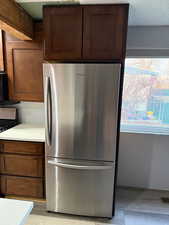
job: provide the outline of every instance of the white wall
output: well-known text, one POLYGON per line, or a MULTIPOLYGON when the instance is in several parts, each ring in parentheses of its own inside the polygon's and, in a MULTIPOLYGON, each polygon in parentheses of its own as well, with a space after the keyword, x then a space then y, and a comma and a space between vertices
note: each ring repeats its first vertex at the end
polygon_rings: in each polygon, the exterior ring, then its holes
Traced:
POLYGON ((127 48, 128 50, 133 49, 169 49, 169 26, 133 26, 128 28, 128 33, 127 48))
MULTIPOLYGON (((165 135, 141 134, 121 133, 119 153, 119 162, 118 181, 118 185, 125 186, 139 187, 146 188, 154 189, 169 190, 169 136, 165 135)), ((133 27, 129 28, 127 47, 128 55, 132 56, 147 55, 162 56, 167 55, 169 59, 169 25, 164 27, 133 27)))
POLYGON ((163 56, 169 56, 169 26, 141 26, 137 27, 133 26, 134 27, 129 27, 128 31, 127 48, 127 55, 130 56, 156 56, 154 57, 163 56))
POLYGON ((122 186, 127 186, 147 188, 154 189, 169 190, 169 136, 164 135, 142 134, 137 134, 121 133, 120 143, 119 158, 118 184, 122 186))
POLYGON ((32 102, 22 102, 14 106, 17 107, 19 116, 19 121, 22 123, 40 124, 44 124, 44 103, 32 102))

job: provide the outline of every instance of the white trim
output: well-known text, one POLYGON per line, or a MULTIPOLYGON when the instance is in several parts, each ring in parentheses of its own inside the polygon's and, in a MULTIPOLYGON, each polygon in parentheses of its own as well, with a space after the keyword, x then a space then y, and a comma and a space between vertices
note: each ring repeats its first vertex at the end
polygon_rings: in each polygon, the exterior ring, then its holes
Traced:
POLYGON ((55 3, 60 2, 71 2, 69 3, 73 2, 77 2, 78 4, 79 0, 15 0, 16 2, 21 3, 39 3, 43 2, 41 3, 50 2, 57 2, 55 3))
POLYGON ((126 57, 129 58, 169 58, 169 49, 140 49, 142 48, 135 49, 131 49, 131 48, 126 50, 126 57))
POLYGON ((120 132, 129 133, 147 134, 162 135, 169 135, 169 127, 156 126, 146 125, 148 126, 144 125, 136 125, 132 124, 134 125, 121 124, 120 128, 120 132))
POLYGON ((21 3, 46 3, 55 2, 57 4, 59 2, 68 2, 73 3, 88 4, 126 4, 130 2, 127 0, 15 0, 16 2, 21 3))

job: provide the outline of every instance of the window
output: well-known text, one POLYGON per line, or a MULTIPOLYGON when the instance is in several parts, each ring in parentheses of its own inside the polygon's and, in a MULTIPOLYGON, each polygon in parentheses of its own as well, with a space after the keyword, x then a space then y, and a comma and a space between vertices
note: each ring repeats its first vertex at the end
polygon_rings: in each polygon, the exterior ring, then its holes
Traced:
POLYGON ((124 80, 123 95, 122 103, 121 126, 121 131, 127 132, 150 133, 169 134, 169 58, 127 58, 126 61, 124 80))

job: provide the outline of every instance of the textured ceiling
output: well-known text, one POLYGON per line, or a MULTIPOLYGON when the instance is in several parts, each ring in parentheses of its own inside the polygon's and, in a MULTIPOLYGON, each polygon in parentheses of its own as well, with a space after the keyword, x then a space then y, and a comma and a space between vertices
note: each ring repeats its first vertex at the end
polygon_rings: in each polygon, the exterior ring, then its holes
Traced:
POLYGON ((129 3, 130 5, 129 18, 129 25, 134 26, 148 26, 153 25, 151 26, 169 25, 169 0, 125 0, 127 1, 121 0, 67 0, 60 1, 52 0, 20 0, 15 0, 20 3, 22 7, 26 9, 26 10, 33 18, 38 19, 42 19, 42 6, 45 4, 73 4, 71 3, 78 4, 96 4, 117 3, 129 3))

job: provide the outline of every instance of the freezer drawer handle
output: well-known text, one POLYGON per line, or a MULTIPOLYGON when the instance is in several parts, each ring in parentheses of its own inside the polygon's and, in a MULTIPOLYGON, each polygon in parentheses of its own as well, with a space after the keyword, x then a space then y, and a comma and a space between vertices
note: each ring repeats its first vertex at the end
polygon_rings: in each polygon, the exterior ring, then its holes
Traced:
POLYGON ((81 170, 108 170, 113 168, 113 167, 112 165, 98 166, 100 165, 96 166, 91 166, 77 165, 67 164, 53 161, 49 160, 48 159, 48 163, 59 167, 66 168, 81 170))

